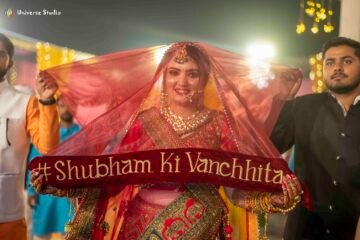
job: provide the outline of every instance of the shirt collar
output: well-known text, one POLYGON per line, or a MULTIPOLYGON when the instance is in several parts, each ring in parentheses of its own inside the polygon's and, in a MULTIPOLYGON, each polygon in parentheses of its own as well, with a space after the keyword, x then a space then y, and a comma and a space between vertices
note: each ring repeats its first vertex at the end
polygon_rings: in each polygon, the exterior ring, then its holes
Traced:
POLYGON ((354 101, 353 105, 357 105, 360 101, 360 95, 356 97, 354 101))
MULTIPOLYGON (((346 109, 345 108, 341 102, 329 91, 331 97, 332 96, 340 106, 342 108, 344 116, 346 117, 347 113, 346 109)), ((353 105, 357 105, 360 101, 360 95, 358 95, 354 100, 353 105)))

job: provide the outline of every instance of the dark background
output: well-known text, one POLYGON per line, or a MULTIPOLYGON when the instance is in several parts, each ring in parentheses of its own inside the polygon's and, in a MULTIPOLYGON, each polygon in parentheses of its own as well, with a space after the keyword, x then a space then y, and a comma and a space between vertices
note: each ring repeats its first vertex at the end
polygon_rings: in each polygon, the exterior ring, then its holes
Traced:
POLYGON ((0 0, 0 28, 18 33, 44 41, 95 54, 102 54, 120 50, 166 44, 176 41, 186 40, 207 42, 226 49, 240 53, 244 53, 246 45, 254 41, 266 41, 271 42, 277 47, 277 62, 298 66, 303 65, 310 55, 320 51, 322 43, 332 37, 338 35, 339 15, 340 4, 339 0, 333 0, 334 15, 333 20, 335 31, 329 35, 320 31, 316 36, 308 31, 301 35, 296 34, 295 29, 299 16, 299 0, 130 0, 102 1, 88 0, 84 1, 38 0, 0 0), (61 12, 61 16, 15 16, 7 17, 3 12, 9 7, 15 12, 19 9, 30 11, 55 10, 61 12))

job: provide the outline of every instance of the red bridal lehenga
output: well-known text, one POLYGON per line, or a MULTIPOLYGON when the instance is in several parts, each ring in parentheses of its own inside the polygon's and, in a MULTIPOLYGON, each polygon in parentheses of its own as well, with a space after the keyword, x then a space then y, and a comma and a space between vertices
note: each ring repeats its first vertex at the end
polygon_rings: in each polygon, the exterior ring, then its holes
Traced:
MULTIPOLYGON (((273 66, 269 69, 255 68, 239 55, 201 43, 176 43, 168 47, 166 46, 126 51, 93 58, 47 70, 59 83, 59 95, 69 107, 83 128, 79 133, 58 147, 52 154, 57 155, 94 155, 108 153, 119 153, 168 148, 202 148, 228 151, 271 158, 280 156, 267 137, 276 119, 281 103, 276 97, 280 90, 280 81, 276 76, 291 69, 279 66, 273 66), (198 48, 207 58, 210 71, 206 85, 201 94, 200 102, 203 108, 187 118, 178 117, 167 104, 168 95, 163 91, 164 72, 170 59, 160 61, 162 54, 174 54, 187 44, 198 48)), ((66 239, 209 239, 225 239, 229 220, 233 228, 232 239, 255 239, 259 238, 257 215, 232 205, 223 192, 221 187, 209 184, 189 183, 180 184, 172 183, 164 183, 141 185, 123 185, 119 183, 99 188, 89 188, 69 189, 67 196, 78 199, 78 204, 71 231, 67 233, 66 239), (230 209, 230 219, 227 219, 227 209, 230 209)))

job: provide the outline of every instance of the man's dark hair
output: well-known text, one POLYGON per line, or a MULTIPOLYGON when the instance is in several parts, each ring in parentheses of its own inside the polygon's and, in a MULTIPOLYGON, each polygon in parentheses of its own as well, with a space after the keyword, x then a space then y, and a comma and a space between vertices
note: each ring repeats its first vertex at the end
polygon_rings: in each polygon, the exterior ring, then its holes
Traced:
POLYGON ((348 46, 354 49, 355 50, 355 54, 360 60, 360 42, 344 37, 335 37, 326 42, 323 46, 322 52, 322 56, 325 57, 325 55, 329 48, 333 47, 342 46, 348 46))
POLYGON ((10 39, 5 35, 1 33, 0 34, 0 41, 4 46, 11 60, 13 58, 14 52, 14 46, 10 39))

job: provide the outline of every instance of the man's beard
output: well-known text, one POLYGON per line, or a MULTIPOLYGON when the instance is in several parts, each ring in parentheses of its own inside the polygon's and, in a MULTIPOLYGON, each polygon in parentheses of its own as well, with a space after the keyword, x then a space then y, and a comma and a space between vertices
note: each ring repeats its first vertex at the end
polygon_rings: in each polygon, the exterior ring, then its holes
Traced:
POLYGON ((344 94, 352 92, 355 89, 360 85, 360 75, 355 82, 351 83, 346 85, 332 86, 328 84, 326 84, 327 88, 332 92, 336 93, 337 94, 344 94))

